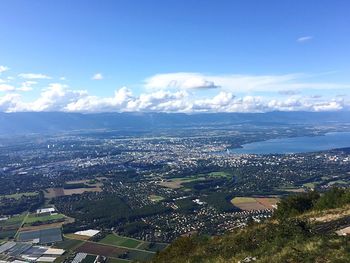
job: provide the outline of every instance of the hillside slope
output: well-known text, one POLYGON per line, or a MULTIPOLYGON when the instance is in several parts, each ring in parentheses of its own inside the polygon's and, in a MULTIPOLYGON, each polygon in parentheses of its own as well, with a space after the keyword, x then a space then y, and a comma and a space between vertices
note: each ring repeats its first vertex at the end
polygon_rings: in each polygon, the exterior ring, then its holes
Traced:
POLYGON ((235 262, 267 262, 271 263, 292 262, 350 262, 350 238, 345 236, 338 236, 335 231, 350 225, 350 190, 334 189, 322 195, 312 193, 290 197, 282 201, 273 219, 263 224, 256 224, 219 237, 206 237, 202 236, 182 237, 173 242, 168 248, 160 253, 153 259, 152 263, 191 262, 195 263, 202 262, 212 263, 235 262))

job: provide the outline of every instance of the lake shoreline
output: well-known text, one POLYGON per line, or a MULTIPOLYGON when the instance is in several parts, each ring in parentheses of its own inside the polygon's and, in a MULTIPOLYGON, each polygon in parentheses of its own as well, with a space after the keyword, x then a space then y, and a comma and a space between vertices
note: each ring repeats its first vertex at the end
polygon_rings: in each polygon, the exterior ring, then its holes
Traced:
POLYGON ((292 137, 273 139, 259 141, 241 145, 240 147, 231 148, 226 150, 225 152, 231 154, 265 154, 263 155, 272 154, 289 154, 304 153, 331 150, 350 147, 350 131, 344 131, 340 132, 328 132, 321 135, 292 137))

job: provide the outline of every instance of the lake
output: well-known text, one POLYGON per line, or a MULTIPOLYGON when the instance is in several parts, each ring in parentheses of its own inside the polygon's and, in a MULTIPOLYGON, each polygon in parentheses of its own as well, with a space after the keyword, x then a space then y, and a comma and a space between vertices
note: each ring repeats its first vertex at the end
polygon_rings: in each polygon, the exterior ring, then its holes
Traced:
POLYGON ((313 152, 318 151, 329 150, 339 148, 350 147, 350 132, 331 132, 333 133, 328 133, 323 136, 306 137, 299 137, 278 139, 274 139, 246 144, 242 145, 243 148, 230 149, 230 153, 245 154, 279 154, 298 153, 313 152))

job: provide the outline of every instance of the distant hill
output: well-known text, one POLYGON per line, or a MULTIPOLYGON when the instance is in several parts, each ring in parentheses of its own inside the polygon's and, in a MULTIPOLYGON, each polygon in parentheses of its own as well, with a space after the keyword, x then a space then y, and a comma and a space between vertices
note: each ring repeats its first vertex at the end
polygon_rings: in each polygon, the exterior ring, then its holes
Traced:
POLYGON ((350 189, 344 190, 335 188, 320 196, 315 192, 287 197, 280 203, 273 219, 261 224, 253 224, 243 229, 221 236, 214 237, 202 236, 182 237, 173 242, 169 247, 155 256, 151 263, 175 263, 179 262, 192 263, 212 263, 241 262, 272 263, 293 262, 297 263, 316 262, 350 262, 350 237, 336 235, 337 230, 350 226, 350 189))
POLYGON ((350 122, 350 112, 323 112, 319 113, 309 112, 280 112, 258 113, 214 113, 192 114, 170 113, 107 113, 87 114, 75 113, 53 112, 23 112, 21 113, 0 113, 0 135, 6 135, 36 133, 42 134, 47 133, 68 132, 80 130, 95 130, 99 129, 114 130, 149 130, 163 128, 198 126, 205 125, 205 126, 228 125, 244 123, 257 124, 255 125, 268 124, 317 123, 350 122))

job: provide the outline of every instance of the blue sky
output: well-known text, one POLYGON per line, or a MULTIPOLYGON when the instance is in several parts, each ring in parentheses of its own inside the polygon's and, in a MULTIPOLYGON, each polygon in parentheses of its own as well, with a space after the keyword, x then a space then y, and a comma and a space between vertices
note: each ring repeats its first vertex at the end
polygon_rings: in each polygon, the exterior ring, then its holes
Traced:
POLYGON ((87 1, 1 0, 0 5, 0 66, 0 111, 41 110, 88 111, 248 111, 287 110, 347 110, 349 103, 350 77, 350 2, 345 0, 301 1, 254 0, 228 1, 163 0, 135 1, 129 0, 121 1, 93 0, 87 1))

